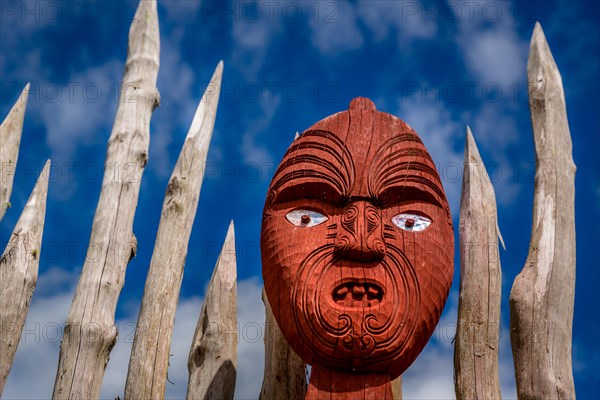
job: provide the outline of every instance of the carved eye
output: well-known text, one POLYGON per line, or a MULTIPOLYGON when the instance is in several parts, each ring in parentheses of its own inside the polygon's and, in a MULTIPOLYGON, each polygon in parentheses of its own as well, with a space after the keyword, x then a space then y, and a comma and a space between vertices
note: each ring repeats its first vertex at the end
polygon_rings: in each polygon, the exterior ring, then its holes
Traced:
POLYGON ((402 213, 397 215, 392 218, 392 222, 398 227, 402 229, 407 231, 418 232, 422 231, 428 228, 432 221, 428 218, 421 215, 406 213, 402 213))
POLYGON ((323 223, 329 219, 326 216, 315 211, 299 209, 299 210, 290 211, 290 212, 286 214, 286 219, 292 224, 299 227, 312 227, 323 223))

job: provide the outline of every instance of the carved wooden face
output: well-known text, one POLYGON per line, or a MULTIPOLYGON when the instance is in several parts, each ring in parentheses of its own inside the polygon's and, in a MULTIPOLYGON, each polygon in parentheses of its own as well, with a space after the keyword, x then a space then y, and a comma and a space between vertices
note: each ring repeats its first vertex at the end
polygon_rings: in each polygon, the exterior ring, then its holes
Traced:
POLYGON ((377 111, 370 99, 358 98, 351 102, 350 109, 321 120, 295 140, 285 155, 272 180, 264 210, 261 245, 265 289, 275 317, 289 344, 307 363, 340 370, 386 373, 393 379, 402 373, 414 360, 426 344, 438 321, 448 294, 453 274, 453 233, 448 204, 440 180, 430 156, 416 133, 399 118, 377 111))

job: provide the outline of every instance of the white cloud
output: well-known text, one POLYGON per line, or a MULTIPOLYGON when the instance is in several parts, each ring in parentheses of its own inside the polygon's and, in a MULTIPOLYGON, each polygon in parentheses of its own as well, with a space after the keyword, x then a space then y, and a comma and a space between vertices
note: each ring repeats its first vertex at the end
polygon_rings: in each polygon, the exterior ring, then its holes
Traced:
MULTIPOLYGON (((356 7, 346 1, 341 1, 334 3, 324 3, 321 5, 315 2, 313 13, 317 10, 321 11, 308 20, 312 33, 312 46, 319 50, 322 55, 334 56, 343 51, 355 50, 363 45, 363 38, 358 26, 357 21, 358 17, 356 7)), ((308 7, 305 12, 310 12, 308 7)))
POLYGON ((242 4, 241 6, 234 9, 234 14, 228 17, 228 23, 230 20, 232 27, 231 35, 232 37, 231 59, 234 67, 242 74, 247 81, 255 81, 259 72, 265 63, 267 54, 274 39, 282 30, 282 16, 281 12, 269 12, 273 3, 266 1, 259 1, 255 3, 242 4), (247 10, 246 6, 250 6, 252 4, 256 6, 249 9, 258 10, 256 15, 247 10))
POLYGON ((280 105, 282 99, 280 93, 269 97, 268 89, 264 89, 259 101, 257 103, 259 109, 254 117, 244 119, 244 123, 245 127, 241 145, 241 151, 244 163, 248 164, 253 163, 261 166, 273 162, 273 157, 266 146, 257 142, 259 135, 269 128, 280 105))
POLYGON ((475 73, 484 83, 495 82, 499 83, 503 88, 508 88, 513 84, 518 83, 525 75, 526 67, 526 51, 527 47, 520 40, 515 31, 497 27, 490 30, 469 33, 470 39, 464 39, 460 42, 465 55, 465 61, 469 70, 475 73))
POLYGON ((39 110, 46 129, 46 141, 52 152, 52 158, 60 160, 71 160, 80 146, 87 146, 99 143, 108 139, 114 119, 117 104, 116 99, 123 66, 121 62, 113 60, 99 66, 91 67, 83 71, 72 74, 66 82, 59 84, 40 83, 32 86, 37 92, 29 95, 35 99, 40 99, 39 110))
POLYGON ((307 8, 306 12, 311 16, 309 23, 312 33, 312 44, 322 55, 335 56, 344 51, 356 50, 363 45, 364 39, 361 26, 366 27, 372 34, 374 41, 380 42, 392 37, 400 48, 408 48, 408 44, 414 40, 423 39, 432 39, 437 33, 436 10, 417 2, 407 2, 383 0, 353 3, 346 1, 331 3, 325 3, 313 9, 307 8))
POLYGON ((455 40, 462 52, 466 68, 478 79, 481 86, 490 83, 498 83, 506 92, 515 83, 521 83, 526 73, 526 63, 528 51, 528 44, 520 38, 517 32, 511 8, 508 2, 494 3, 494 7, 498 7, 500 14, 494 14, 483 12, 487 4, 477 4, 482 8, 474 11, 471 18, 466 14, 458 18, 458 30, 455 40))
POLYGON ((437 33, 437 25, 434 17, 437 12, 436 9, 417 1, 404 2, 400 1, 376 0, 375 1, 363 2, 358 2, 358 12, 362 20, 371 31, 376 41, 382 41, 395 34, 399 45, 403 47, 410 41, 416 39, 432 39, 437 33))

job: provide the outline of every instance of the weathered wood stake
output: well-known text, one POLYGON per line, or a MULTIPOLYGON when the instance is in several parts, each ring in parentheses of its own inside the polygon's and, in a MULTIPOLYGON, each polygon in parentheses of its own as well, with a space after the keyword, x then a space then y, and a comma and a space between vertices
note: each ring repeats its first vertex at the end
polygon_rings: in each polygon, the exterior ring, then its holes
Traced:
POLYGON ((22 330, 37 281, 42 239, 45 217, 50 160, 48 160, 43 169, 10 238, 5 250, 0 259, 0 395, 2 394, 20 339, 22 330))
POLYGON ((536 155, 536 170, 534 194, 533 223, 529 252, 524 268, 514 281, 510 297, 511 325, 511 342, 513 351, 518 397, 522 399, 575 399, 575 393, 572 368, 572 322, 573 316, 576 260, 574 200, 574 178, 576 169, 572 157, 572 144, 568 123, 562 79, 543 32, 540 24, 536 23, 531 42, 527 71, 529 87, 529 99, 536 155))
POLYGON ((232 221, 229 226, 225 240, 208 288, 193 339, 188 360, 189 379, 187 391, 187 399, 233 399, 235 388, 237 357, 238 328, 237 323, 237 280, 234 226, 232 221))
POLYGON ((143 170, 147 163, 151 114, 159 103, 159 96, 156 86, 159 62, 159 33, 156 0, 145 0, 140 2, 130 29, 128 55, 123 78, 120 101, 111 136, 108 142, 102 190, 93 223, 90 241, 85 261, 65 327, 53 395, 53 399, 93 399, 99 397, 101 385, 109 355, 116 341, 117 335, 114 318, 118 298, 124 283, 126 265, 135 253, 136 243, 132 229, 143 170))
POLYGON ((24 119, 30 84, 27 84, 5 119, 0 126, 0 219, 1 221, 7 209, 10 205, 10 200, 19 152, 19 148, 21 139, 24 119))
POLYGON ((306 396, 307 383, 306 378, 306 365, 302 360, 290 347, 278 326, 263 288, 262 295, 262 299, 265 306, 265 334, 264 338, 265 352, 265 359, 264 376, 261 390, 259 400, 276 400, 280 399, 297 400, 304 400, 306 396))
POLYGON ((400 376, 391 382, 392 396, 392 400, 402 400, 402 376, 400 376))
POLYGON ((461 399, 501 399, 498 363, 498 345, 500 330, 501 280, 501 271, 498 247, 498 239, 502 240, 498 227, 496 201, 493 187, 478 150, 470 128, 467 127, 459 229, 461 269, 459 305, 454 357, 456 398, 461 399))
POLYGON ((213 131, 220 91, 223 63, 219 62, 210 83, 199 104, 189 131, 168 185, 162 208, 162 212, 153 254, 146 283, 132 350, 125 390, 125 399, 151 399, 164 398, 169 358, 169 352, 173 327, 190 235, 197 209, 204 173, 205 164, 213 131))

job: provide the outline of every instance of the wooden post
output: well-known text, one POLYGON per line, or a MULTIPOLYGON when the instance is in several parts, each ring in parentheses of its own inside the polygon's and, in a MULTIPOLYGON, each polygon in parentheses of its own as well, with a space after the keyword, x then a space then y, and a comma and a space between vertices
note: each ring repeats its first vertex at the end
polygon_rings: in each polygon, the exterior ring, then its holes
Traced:
POLYGON ((30 84, 27 84, 5 119, 0 126, 0 219, 1 221, 7 209, 10 205, 10 198, 12 191, 15 171, 18 158, 24 118, 30 84))
POLYGON ((276 400, 280 399, 297 400, 305 400, 307 386, 306 375, 306 365, 302 360, 290 347, 278 326, 263 287, 262 296, 266 314, 265 323, 265 334, 264 338, 265 352, 265 359, 264 376, 261 390, 259 400, 276 400))
POLYGON ((169 359, 169 352, 173 327, 190 235, 197 209, 204 173, 204 168, 213 131, 220 91, 223 63, 219 62, 210 83, 199 104, 188 134, 169 182, 163 204, 159 227, 145 288, 131 355, 125 390, 125 399, 147 399, 164 398, 169 359))
POLYGON ((147 162, 151 113, 159 105, 159 96, 156 88, 159 60, 159 35, 156 0, 144 0, 139 3, 130 31, 128 55, 124 73, 120 101, 112 133, 107 146, 107 155, 101 193, 93 223, 90 241, 86 258, 66 324, 61 348, 53 398, 86 399, 98 398, 109 354, 116 341, 117 333, 114 323, 114 316, 119 295, 124 283, 125 271, 128 262, 135 253, 136 244, 132 229, 143 170, 147 162))
POLYGON ((498 227, 496 202, 494 190, 469 127, 467 127, 459 229, 461 270, 458 318, 454 357, 456 398, 461 399, 501 399, 498 363, 498 346, 500 330, 501 280, 501 271, 498 247, 498 239, 502 240, 498 227))
POLYGON ((233 221, 229 225, 228 232, 210 282, 195 332, 190 351, 188 361, 189 379, 187 391, 187 399, 218 399, 222 400, 233 399, 236 379, 238 331, 237 320, 237 280, 234 228, 233 221))
POLYGON ((37 181, 35 186, 15 227, 0 261, 0 395, 2 394, 20 339, 22 330, 37 281, 42 239, 45 217, 50 160, 48 160, 37 181))
POLYGON ((402 376, 399 376, 399 377, 392 381, 391 384, 393 400, 402 400, 402 376))
POLYGON ((536 168, 532 232, 528 256, 523 270, 516 278, 510 295, 511 327, 511 342, 513 351, 518 397, 522 399, 544 399, 548 398, 575 399, 575 392, 572 369, 572 322, 573 316, 576 258, 574 204, 574 178, 576 169, 572 157, 572 145, 568 123, 562 79, 540 25, 536 23, 531 42, 527 71, 529 86, 529 98, 536 155, 536 168))

